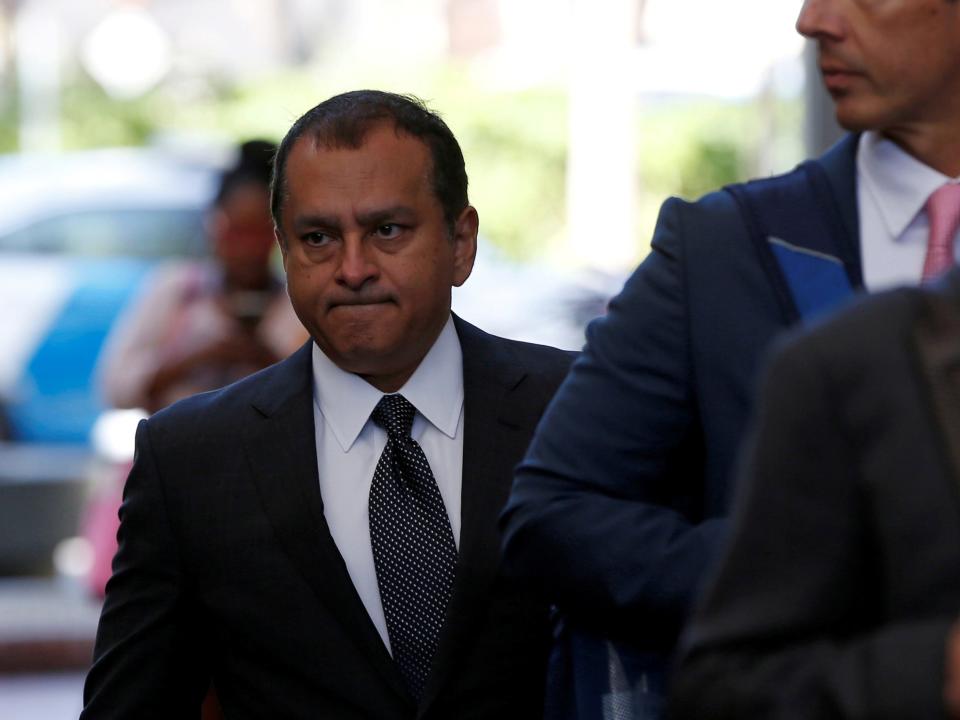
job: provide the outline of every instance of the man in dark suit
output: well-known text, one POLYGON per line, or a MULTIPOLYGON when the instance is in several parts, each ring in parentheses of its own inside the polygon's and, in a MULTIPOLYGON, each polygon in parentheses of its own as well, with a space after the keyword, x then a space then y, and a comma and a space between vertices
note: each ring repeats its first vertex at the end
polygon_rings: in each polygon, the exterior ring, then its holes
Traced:
POLYGON ((518 474, 503 517, 505 565, 543 590, 585 633, 561 635, 555 687, 568 690, 556 716, 600 717, 602 698, 580 697, 578 687, 607 683, 608 667, 623 668, 602 702, 657 706, 665 666, 706 571, 714 562, 724 536, 732 467, 753 400, 756 374, 772 337, 791 324, 830 312, 858 291, 915 282, 940 270, 943 252, 928 252, 929 196, 960 173, 960 4, 955 0, 895 0, 879 3, 844 0, 806 0, 797 22, 798 31, 818 42, 821 69, 841 124, 854 131, 824 156, 786 175, 727 188, 691 204, 672 198, 663 205, 649 255, 610 304, 609 313, 589 326, 587 347, 545 414, 518 474), (616 658, 609 644, 590 641, 594 633, 622 640, 633 649, 632 658, 616 658), (592 648, 600 664, 585 656, 592 648))
POLYGON ((757 422, 738 494, 730 545, 689 629, 687 655, 676 676, 674 718, 915 718, 960 717, 960 638, 955 629, 960 608, 960 303, 960 271, 954 271, 936 289, 891 291, 868 299, 805 336, 793 339, 775 358, 758 404, 757 422))
POLYGON ((84 719, 194 717, 211 681, 227 718, 531 718, 541 713, 548 634, 546 608, 500 576, 496 519, 509 490, 511 475, 550 396, 568 368, 570 353, 489 336, 450 313, 451 290, 470 275, 476 251, 478 215, 468 203, 462 153, 446 125, 417 101, 388 93, 361 91, 333 97, 297 120, 277 152, 272 204, 291 300, 313 340, 288 359, 221 391, 192 397, 142 422, 121 512, 120 542, 97 636, 96 659, 86 682, 84 719))

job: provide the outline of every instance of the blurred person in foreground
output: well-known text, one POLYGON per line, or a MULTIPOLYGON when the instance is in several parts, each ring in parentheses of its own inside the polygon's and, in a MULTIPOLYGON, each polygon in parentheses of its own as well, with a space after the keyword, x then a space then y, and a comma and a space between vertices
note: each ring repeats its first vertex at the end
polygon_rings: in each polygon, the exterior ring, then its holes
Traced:
POLYGON ((685 637, 686 655, 676 674, 671 718, 888 718, 892 720, 960 718, 960 362, 960 270, 930 288, 897 290, 871 297, 803 337, 793 339, 776 355, 758 402, 756 424, 738 492, 730 545, 685 637))
POLYGON ((296 121, 277 151, 272 206, 292 303, 313 339, 288 359, 221 391, 195 396, 158 413, 138 427, 136 459, 126 487, 116 556, 85 690, 84 718, 184 717, 194 713, 211 678, 227 718, 464 718, 534 718, 541 715, 548 636, 547 607, 501 577, 496 520, 534 426, 572 359, 569 352, 492 337, 451 314, 451 288, 468 280, 477 251, 478 213, 469 203, 462 151, 445 122, 414 99, 372 90, 331 97, 296 121))
POLYGON ((99 372, 102 391, 108 405, 120 408, 141 408, 152 413, 187 395, 222 387, 291 354, 307 337, 293 311, 283 285, 270 262, 275 245, 269 195, 270 174, 275 146, 267 141, 252 140, 240 145, 236 162, 224 172, 206 222, 212 253, 210 261, 174 262, 162 268, 110 336, 99 372))
POLYGON ((666 668, 704 577, 724 543, 732 469, 753 401, 758 370, 772 338, 783 328, 831 313, 864 287, 874 290, 935 276, 953 261, 956 229, 944 229, 960 171, 960 2, 947 0, 805 0, 797 20, 797 31, 817 42, 823 80, 834 101, 837 118, 851 133, 822 157, 786 175, 729 187, 690 204, 673 198, 663 204, 650 254, 611 303, 608 315, 589 326, 587 347, 545 414, 518 474, 503 517, 505 567, 539 587, 566 615, 551 668, 552 717, 598 718, 611 706, 624 717, 656 716, 661 712, 666 668))

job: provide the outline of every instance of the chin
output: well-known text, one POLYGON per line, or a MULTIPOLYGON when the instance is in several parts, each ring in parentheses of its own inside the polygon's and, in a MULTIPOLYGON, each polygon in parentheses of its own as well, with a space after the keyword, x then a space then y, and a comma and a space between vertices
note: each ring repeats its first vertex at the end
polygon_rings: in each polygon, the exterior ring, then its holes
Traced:
POLYGON ((332 348, 328 355, 338 366, 347 371, 357 374, 368 374, 377 370, 378 361, 384 354, 383 348, 373 344, 363 343, 351 343, 347 344, 340 344, 332 348))
POLYGON ((860 132, 872 130, 881 131, 887 126, 888 120, 883 112, 875 108, 865 107, 865 103, 857 103, 851 98, 841 99, 836 102, 835 109, 835 117, 838 124, 844 129, 851 132, 860 132))
POLYGON ((835 109, 835 119, 838 125, 846 131, 855 132, 862 131, 866 129, 863 124, 856 114, 846 110, 838 103, 835 109))

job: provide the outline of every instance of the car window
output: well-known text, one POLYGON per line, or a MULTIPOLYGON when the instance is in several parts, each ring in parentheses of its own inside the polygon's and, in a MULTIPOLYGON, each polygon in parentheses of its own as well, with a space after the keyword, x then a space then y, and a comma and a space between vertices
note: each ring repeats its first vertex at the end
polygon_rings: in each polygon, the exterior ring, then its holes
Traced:
POLYGON ((21 252, 90 257, 127 257, 156 258, 203 255, 206 250, 202 225, 202 214, 198 209, 182 208, 152 209, 95 210, 67 213, 42 219, 0 236, 0 252, 21 252))

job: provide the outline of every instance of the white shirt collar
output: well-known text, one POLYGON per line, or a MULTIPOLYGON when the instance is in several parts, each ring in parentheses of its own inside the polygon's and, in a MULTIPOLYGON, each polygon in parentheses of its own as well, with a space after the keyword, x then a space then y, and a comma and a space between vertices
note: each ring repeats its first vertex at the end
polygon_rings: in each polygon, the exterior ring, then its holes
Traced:
POLYGON ((923 208, 930 194, 939 187, 951 179, 913 157, 892 141, 875 132, 867 131, 861 137, 857 154, 857 161, 859 177, 873 198, 880 217, 891 237, 900 238, 908 226, 923 208))
MULTIPOLYGON (((462 351, 451 315, 435 342, 413 374, 399 391, 435 427, 450 438, 455 438, 463 401, 462 351)), ((384 394, 357 375, 343 370, 333 363, 314 342, 312 356, 314 383, 314 400, 342 449, 347 452, 359 436, 376 405, 384 394)))

